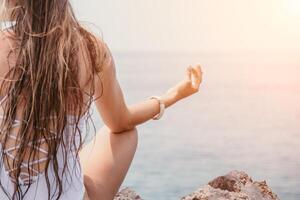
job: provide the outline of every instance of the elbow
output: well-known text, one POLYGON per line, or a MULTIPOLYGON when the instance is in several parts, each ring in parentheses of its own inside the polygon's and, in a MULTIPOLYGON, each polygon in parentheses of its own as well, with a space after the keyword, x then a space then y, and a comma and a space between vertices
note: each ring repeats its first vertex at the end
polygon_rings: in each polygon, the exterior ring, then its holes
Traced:
POLYGON ((126 123, 119 121, 118 123, 112 124, 109 126, 108 126, 112 133, 117 134, 121 134, 130 130, 134 129, 135 127, 136 126, 129 124, 131 123, 126 123))
POLYGON ((115 116, 114 119, 109 121, 111 123, 107 124, 108 128, 110 128, 111 132, 116 134, 120 134, 133 129, 135 128, 136 124, 132 121, 128 112, 123 111, 121 115, 115 116))
POLYGON ((136 127, 127 126, 129 127, 121 126, 117 126, 115 127, 110 127, 112 128, 108 127, 110 128, 111 132, 111 133, 116 134, 121 134, 126 132, 135 128, 136 127))

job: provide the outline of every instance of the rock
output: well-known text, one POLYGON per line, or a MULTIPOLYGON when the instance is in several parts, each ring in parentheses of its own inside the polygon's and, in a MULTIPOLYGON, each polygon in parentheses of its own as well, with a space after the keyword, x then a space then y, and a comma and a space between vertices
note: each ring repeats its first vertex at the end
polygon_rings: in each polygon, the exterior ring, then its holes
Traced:
MULTIPOLYGON (((268 186, 266 181, 259 182, 251 180, 251 177, 244 172, 238 171, 232 171, 226 175, 218 177, 211 181, 205 186, 201 188, 195 192, 187 196, 182 198, 181 200, 279 200, 276 194, 274 194, 268 186)), ((117 194, 114 200, 141 200, 143 199, 130 188, 124 188, 117 194)))
POLYGON ((125 188, 118 192, 119 193, 115 196, 114 200, 142 200, 142 198, 138 195, 131 189, 127 187, 128 188, 125 188))
POLYGON ((254 181, 244 172, 236 171, 232 171, 226 175, 218 177, 210 182, 205 186, 197 191, 187 196, 182 198, 181 200, 279 200, 276 194, 274 194, 268 186, 265 181, 260 182, 254 181))

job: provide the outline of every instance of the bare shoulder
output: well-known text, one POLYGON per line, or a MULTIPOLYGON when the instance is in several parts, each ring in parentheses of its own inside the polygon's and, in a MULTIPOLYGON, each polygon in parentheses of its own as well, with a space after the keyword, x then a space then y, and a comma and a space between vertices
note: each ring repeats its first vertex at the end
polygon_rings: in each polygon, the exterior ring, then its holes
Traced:
POLYGON ((115 74, 116 72, 114 59, 111 51, 108 45, 102 38, 98 37, 97 39, 98 45, 101 51, 102 57, 101 55, 102 63, 102 70, 105 72, 110 72, 111 74, 115 74))
POLYGON ((0 62, 3 61, 3 58, 7 58, 9 52, 15 48, 15 41, 11 32, 5 31, 0 31, 0 62))
POLYGON ((3 71, 3 68, 5 68, 7 64, 7 60, 9 55, 9 59, 14 59, 13 58, 13 54, 8 54, 14 49, 15 45, 15 42, 14 42, 12 33, 10 33, 6 31, 0 31, 0 71, 3 71))
POLYGON ((95 65, 101 68, 99 71, 103 71, 107 68, 114 68, 114 62, 112 54, 107 44, 102 37, 99 36, 93 33, 88 30, 83 28, 81 32, 85 42, 84 42, 88 50, 93 61, 94 61, 93 65, 95 65))
POLYGON ((1 55, 5 52, 7 52, 9 45, 9 41, 7 33, 4 31, 0 31, 0 54, 1 58, 3 55, 1 55))
POLYGON ((13 43, 14 39, 14 33, 10 31, 4 30, 0 30, 0 41, 1 45, 5 44, 8 45, 9 43, 13 43))
MULTIPOLYGON (((10 67, 14 64, 15 60, 15 54, 11 53, 15 45, 14 44, 14 40, 12 39, 12 35, 6 31, 0 31, 0 85, 2 85, 3 81, 3 79, 9 71, 10 67)), ((5 95, 4 94, 0 94, 3 95, 5 95)), ((2 93, 2 91, 0 92, 2 93)))

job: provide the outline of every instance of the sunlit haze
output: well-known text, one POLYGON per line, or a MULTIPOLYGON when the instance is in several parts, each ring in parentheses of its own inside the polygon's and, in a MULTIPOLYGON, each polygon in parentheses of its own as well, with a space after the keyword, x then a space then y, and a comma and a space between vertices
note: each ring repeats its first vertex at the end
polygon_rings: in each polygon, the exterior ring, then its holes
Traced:
POLYGON ((80 14, 80 19, 94 23, 102 30, 104 37, 114 51, 151 51, 186 52, 243 53, 243 52, 295 54, 300 51, 300 1, 296 0, 228 0, 224 1, 216 0, 191 0, 187 1, 181 0, 145 0, 141 1, 133 0, 118 0, 104 1, 90 0, 84 1, 74 0, 76 9, 80 14))

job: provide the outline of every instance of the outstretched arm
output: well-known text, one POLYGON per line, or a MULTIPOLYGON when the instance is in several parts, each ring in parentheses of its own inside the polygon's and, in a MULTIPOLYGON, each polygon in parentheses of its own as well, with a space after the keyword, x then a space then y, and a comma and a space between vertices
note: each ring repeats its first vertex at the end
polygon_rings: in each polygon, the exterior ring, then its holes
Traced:
MULTIPOLYGON (((109 56, 107 58, 104 65, 103 70, 101 75, 102 79, 96 79, 95 83, 96 91, 95 95, 96 97, 102 94, 101 98, 97 99, 95 103, 98 110, 104 122, 113 132, 118 133, 128 130, 151 119, 160 112, 159 103, 156 99, 149 99, 133 105, 129 106, 125 102, 122 90, 117 79, 115 66, 113 58, 108 48, 106 46, 106 50, 109 56)), ((175 86, 170 89, 164 94, 161 97, 166 107, 166 108, 172 105, 178 101, 191 95, 198 92, 202 79, 202 74, 200 66, 198 65, 194 67, 188 67, 186 70, 186 77, 175 86)))

